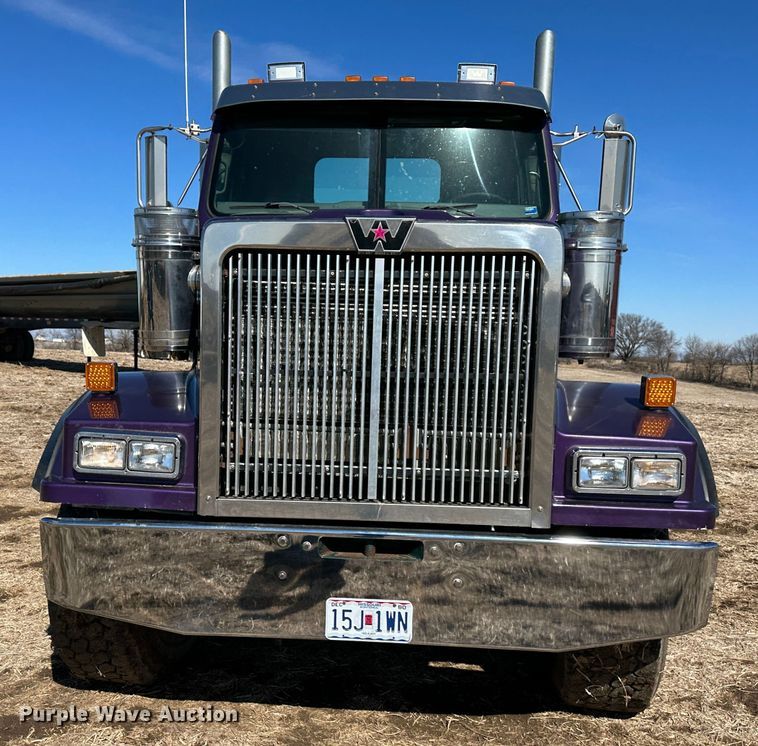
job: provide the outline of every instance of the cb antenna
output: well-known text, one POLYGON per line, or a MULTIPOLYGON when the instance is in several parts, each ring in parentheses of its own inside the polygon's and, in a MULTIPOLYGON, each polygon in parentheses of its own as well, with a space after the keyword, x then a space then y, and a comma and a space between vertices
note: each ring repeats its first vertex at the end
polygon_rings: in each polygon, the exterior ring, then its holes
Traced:
POLYGON ((186 129, 189 133, 190 126, 189 113, 188 71, 188 52, 187 29, 187 0, 183 0, 183 39, 184 61, 184 77, 185 99, 185 119, 186 129))
POLYGON ((178 127, 168 126, 167 129, 173 129, 188 138, 200 142, 205 142, 200 139, 199 135, 211 130, 201 128, 194 120, 190 120, 189 107, 189 77, 188 54, 188 35, 187 12, 187 0, 183 0, 183 44, 184 66, 184 83, 185 105, 185 127, 178 127))

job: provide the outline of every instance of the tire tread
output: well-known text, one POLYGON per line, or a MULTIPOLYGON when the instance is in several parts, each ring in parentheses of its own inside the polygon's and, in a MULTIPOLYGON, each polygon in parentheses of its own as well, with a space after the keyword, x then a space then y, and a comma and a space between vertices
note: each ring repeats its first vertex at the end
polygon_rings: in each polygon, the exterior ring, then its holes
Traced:
POLYGON ((49 602, 50 634, 53 651, 63 663, 74 678, 123 685, 150 685, 162 676, 184 653, 191 641, 170 633, 71 610, 49 602))
POLYGON ((555 676, 558 692, 563 702, 571 707, 630 715, 643 711, 651 703, 663 675, 666 653, 666 639, 658 639, 647 641, 630 643, 563 653, 559 655, 555 676))

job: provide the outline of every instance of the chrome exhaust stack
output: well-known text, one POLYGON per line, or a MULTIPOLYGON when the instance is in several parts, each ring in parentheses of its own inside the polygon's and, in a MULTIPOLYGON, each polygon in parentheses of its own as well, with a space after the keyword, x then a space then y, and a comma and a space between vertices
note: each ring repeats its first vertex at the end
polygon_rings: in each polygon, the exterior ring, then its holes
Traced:
POLYGON ((229 37, 223 30, 218 30, 213 34, 212 51, 212 105, 211 112, 215 111, 222 92, 231 85, 231 42, 229 37))
POLYGON ((537 37, 535 48, 534 73, 533 87, 541 91, 547 102, 548 108, 551 107, 554 68, 555 48, 555 33, 551 30, 545 30, 537 37))

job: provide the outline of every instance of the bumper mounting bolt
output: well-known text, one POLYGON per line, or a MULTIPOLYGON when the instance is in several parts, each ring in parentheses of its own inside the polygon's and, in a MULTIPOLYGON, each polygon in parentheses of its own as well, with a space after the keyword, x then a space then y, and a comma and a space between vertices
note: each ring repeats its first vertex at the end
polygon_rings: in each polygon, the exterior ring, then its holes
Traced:
POLYGON ((285 548, 289 547, 291 543, 290 538, 286 535, 279 535, 276 540, 279 547, 285 548))
POLYGON ((452 584, 454 588, 459 589, 463 587, 463 582, 462 578, 458 577, 454 577, 452 581, 452 584))
POLYGON ((440 548, 438 545, 434 544, 429 547, 429 552, 431 557, 439 557, 440 553, 440 548))
POLYGON ((304 540, 301 545, 303 550, 307 552, 307 551, 311 551, 313 548, 313 544, 312 542, 308 540, 304 540))
POLYGON ((453 549, 455 553, 461 554, 464 550, 465 546, 463 542, 455 542, 453 545, 453 549))
POLYGON ((286 581, 288 577, 288 575, 287 571, 283 569, 278 572, 277 576, 280 581, 286 581))

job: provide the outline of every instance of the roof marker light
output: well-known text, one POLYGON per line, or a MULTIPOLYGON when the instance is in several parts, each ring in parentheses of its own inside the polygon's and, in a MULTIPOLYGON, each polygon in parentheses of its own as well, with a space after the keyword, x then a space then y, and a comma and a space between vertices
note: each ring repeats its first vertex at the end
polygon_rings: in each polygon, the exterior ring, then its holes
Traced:
POLYGON ((361 82, 362 78, 360 75, 346 75, 345 78, 345 82, 361 82))
POLYGON ((497 64, 479 63, 460 63, 458 66, 458 82, 469 82, 494 84, 496 80, 497 64))
POLYGON ((385 75, 376 75, 372 77, 372 81, 375 82, 387 82, 389 81, 389 77, 385 75))
POLYGON ((286 63, 272 63, 267 66, 269 82, 301 82, 305 81, 305 62, 288 62, 286 63))
POLYGON ((500 81, 498 85, 503 86, 516 86, 516 83, 512 81, 500 81))
POLYGON ((263 78, 251 78, 246 82, 251 85, 255 85, 262 84, 265 82, 263 78))
POLYGON ((399 79, 400 82, 416 82, 416 77, 414 76, 401 76, 399 79))

